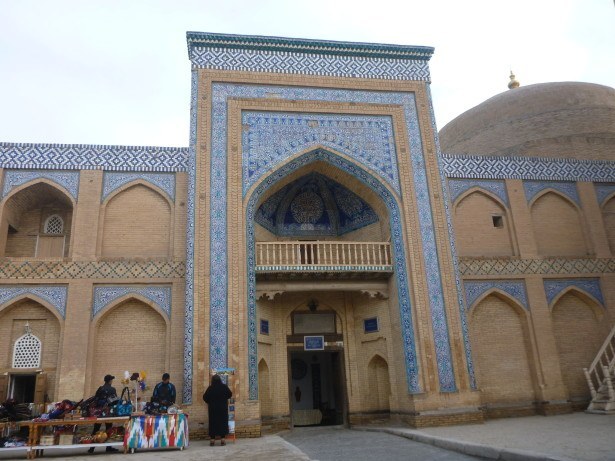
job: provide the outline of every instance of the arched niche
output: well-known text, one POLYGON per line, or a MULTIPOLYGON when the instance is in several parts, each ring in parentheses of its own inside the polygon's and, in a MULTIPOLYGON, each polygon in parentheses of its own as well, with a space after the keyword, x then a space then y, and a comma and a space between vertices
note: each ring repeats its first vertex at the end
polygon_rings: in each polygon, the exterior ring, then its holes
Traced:
POLYGON ((538 252, 542 256, 586 256, 588 252, 581 219, 580 211, 572 201, 555 190, 547 190, 539 195, 531 202, 530 207, 531 216, 538 252))
POLYGON ((387 361, 380 355, 377 354, 372 357, 367 366, 367 374, 369 394, 366 400, 366 407, 373 411, 381 413, 383 412, 390 413, 390 400, 391 390, 389 374, 389 369, 387 361))
POLYGON ((504 204, 494 195, 482 189, 473 188, 460 196, 454 205, 454 220, 455 238, 459 256, 486 256, 490 257, 497 256, 511 256, 515 254, 512 233, 507 210, 504 204))
POLYGON ((2 216, 0 222, 0 254, 9 257, 34 258, 61 258, 70 256, 74 200, 68 193, 53 182, 45 179, 40 179, 13 189, 9 195, 2 201, 2 216), (56 225, 49 227, 50 219, 62 222, 61 229, 56 225))
POLYGON ((114 384, 116 388, 121 387, 119 381, 126 370, 132 373, 143 371, 147 373, 150 390, 145 393, 146 397, 150 395, 155 381, 169 368, 169 324, 160 309, 156 309, 137 296, 128 296, 118 300, 96 317, 93 327, 94 331, 91 336, 90 373, 90 391, 94 392, 103 382, 103 377, 108 374, 116 376, 117 380, 114 384))
POLYGON ((259 398, 261 413, 261 417, 269 417, 273 416, 272 393, 270 371, 265 359, 261 359, 258 364, 259 382, 259 398))
POLYGON ((169 198, 159 189, 144 181, 133 181, 110 194, 101 206, 102 224, 100 247, 101 256, 107 258, 142 258, 165 259, 171 254, 173 205, 169 198))
POLYGON ((573 401, 586 401, 592 398, 584 375, 583 368, 589 368, 602 344, 600 321, 602 314, 602 309, 590 296, 572 287, 562 294, 554 303, 552 308, 553 330, 556 341, 562 377, 569 394, 569 398, 573 401))
POLYGON ((512 298, 500 291, 493 290, 487 293, 471 309, 469 320, 470 339, 478 384, 483 402, 487 404, 496 404, 522 402, 526 403, 534 401, 534 389, 530 359, 530 342, 526 311, 512 298))
POLYGON ((602 212, 605 229, 607 236, 611 253, 613 255, 615 255, 615 195, 612 195, 606 202, 602 207, 602 212))

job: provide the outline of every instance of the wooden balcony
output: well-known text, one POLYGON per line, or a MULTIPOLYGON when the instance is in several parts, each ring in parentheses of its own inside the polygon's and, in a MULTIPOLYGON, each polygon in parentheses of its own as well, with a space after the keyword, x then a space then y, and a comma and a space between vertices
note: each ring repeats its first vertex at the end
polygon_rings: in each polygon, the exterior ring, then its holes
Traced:
POLYGON ((390 243, 386 242, 318 241, 311 242, 301 241, 280 241, 276 242, 256 242, 256 274, 287 273, 352 273, 356 274, 375 273, 388 275, 393 272, 390 243))

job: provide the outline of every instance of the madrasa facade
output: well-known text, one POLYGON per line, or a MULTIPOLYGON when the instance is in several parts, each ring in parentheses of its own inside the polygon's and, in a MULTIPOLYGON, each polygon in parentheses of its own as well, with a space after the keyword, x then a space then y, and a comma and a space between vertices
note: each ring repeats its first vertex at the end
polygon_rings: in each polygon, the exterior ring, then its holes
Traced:
POLYGON ((433 48, 189 32, 187 38, 192 77, 189 146, 176 148, 93 145, 0 143, 0 402, 9 397, 32 403, 92 396, 106 374, 145 371, 150 389, 166 371, 177 388, 179 402, 192 416, 191 432, 202 433, 206 412, 202 397, 213 370, 234 369, 228 380, 234 392, 235 427, 241 437, 302 425, 353 424, 394 421, 417 427, 473 422, 497 417, 568 412, 593 406, 597 412, 614 408, 613 386, 615 305, 615 89, 587 83, 546 83, 512 88, 467 111, 437 132, 432 104, 429 64, 433 48))

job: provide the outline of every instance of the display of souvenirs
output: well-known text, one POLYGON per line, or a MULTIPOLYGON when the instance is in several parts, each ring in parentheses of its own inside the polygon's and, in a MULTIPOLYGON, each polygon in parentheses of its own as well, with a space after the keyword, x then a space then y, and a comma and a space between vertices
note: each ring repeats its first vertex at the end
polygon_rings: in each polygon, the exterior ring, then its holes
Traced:
POLYGON ((31 418, 31 410, 29 404, 22 404, 18 403, 13 399, 7 399, 4 403, 0 404, 0 421, 18 421, 27 420, 31 418))

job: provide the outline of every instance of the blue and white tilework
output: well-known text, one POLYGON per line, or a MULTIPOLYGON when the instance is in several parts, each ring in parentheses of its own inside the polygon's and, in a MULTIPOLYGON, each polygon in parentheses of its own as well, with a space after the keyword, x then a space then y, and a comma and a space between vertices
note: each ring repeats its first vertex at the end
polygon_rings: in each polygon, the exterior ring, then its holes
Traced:
POLYGON ((488 291, 496 289, 505 292, 518 302, 522 306, 529 311, 529 306, 525 284, 523 280, 485 280, 483 281, 465 281, 464 284, 466 295, 466 304, 469 310, 473 307, 478 298, 488 291))
POLYGON ((571 287, 574 287, 589 294, 590 295, 604 306, 604 299, 601 291, 599 278, 582 278, 580 279, 544 279, 544 288, 548 304, 551 305, 554 299, 565 290, 571 287))
POLYGON ((127 286, 96 286, 94 290, 92 312, 92 319, 106 307, 111 304, 116 300, 127 295, 139 295, 153 302, 170 318, 171 308, 171 286, 165 286, 131 287, 127 286))
POLYGON ((184 366, 184 379, 182 395, 182 403, 187 404, 192 404, 193 376, 193 347, 194 315, 194 258, 195 234, 196 158, 197 124, 198 73, 193 69, 191 77, 190 131, 189 135, 190 143, 188 162, 188 182, 186 232, 186 259, 184 329, 184 352, 183 356, 184 366))
POLYGON ((455 235, 452 222, 450 202, 452 202, 443 169, 441 152, 438 133, 433 105, 433 99, 431 93, 430 84, 426 85, 429 104, 429 112, 436 150, 436 156, 441 184, 447 225, 448 234, 451 250, 452 262, 454 269, 455 284, 456 286, 460 320, 466 358, 466 363, 469 379, 471 389, 477 389, 477 385, 474 370, 466 313, 465 299, 462 284, 456 247, 455 235))
POLYGON ((70 194, 76 201, 78 197, 79 183, 79 171, 61 171, 39 170, 21 170, 7 169, 4 173, 4 182, 2 192, 2 198, 6 197, 11 191, 14 188, 35 180, 42 179, 46 179, 60 186, 70 194))
POLYGON ((101 201, 103 201, 113 192, 119 188, 133 181, 140 180, 150 183, 154 185, 166 193, 166 194, 173 202, 175 198, 175 173, 159 173, 137 172, 105 172, 103 180, 103 188, 101 201))
POLYGON ((450 194, 450 198, 453 203, 464 193, 470 189, 475 188, 483 189, 493 194, 500 199, 503 204, 507 207, 509 206, 505 184, 503 180, 487 180, 465 179, 449 179, 448 182, 450 194))
MULTIPOLYGON (((227 138, 227 99, 231 97, 266 98, 268 94, 276 93, 280 99, 389 104, 403 107, 410 146, 410 159, 419 210, 419 223, 426 265, 427 285, 429 296, 440 387, 444 392, 456 390, 450 351, 450 347, 440 272, 432 215, 414 93, 360 91, 335 89, 246 85, 219 83, 213 83, 212 88, 212 157, 211 164, 212 174, 210 219, 211 223, 211 254, 216 255, 211 264, 211 306, 215 329, 211 334, 210 357, 212 366, 226 366, 226 353, 227 285, 226 192, 227 138)), ((338 151, 351 158, 354 154, 339 147, 338 151)))
POLYGON ((340 184, 318 173, 310 173, 285 186, 260 205, 256 212, 255 221, 277 236, 338 236, 372 224, 378 221, 378 216, 372 208, 358 196, 340 184))
POLYGON ((532 201, 534 197, 544 191, 544 190, 551 189, 559 192, 570 199, 580 207, 580 200, 576 186, 576 183, 572 182, 539 181, 524 181, 523 183, 526 199, 528 203, 532 201))
POLYGON ((514 157, 504 156, 500 157, 468 155, 454 155, 442 154, 441 159, 445 177, 452 178, 499 179, 516 179, 550 181, 576 181, 599 182, 615 182, 615 162, 590 160, 522 157, 514 157))
POLYGON ((416 393, 421 391, 418 376, 418 367, 415 347, 410 296, 403 239, 403 233, 400 212, 396 199, 378 179, 365 170, 338 155, 320 149, 302 155, 289 162, 265 178, 256 188, 249 200, 246 213, 247 233, 248 306, 248 334, 249 392, 251 400, 258 398, 256 308, 254 216, 259 198, 270 187, 297 169, 316 161, 324 161, 348 173, 362 182, 380 196, 386 205, 390 216, 390 220, 392 243, 395 265, 394 269, 397 280, 402 336, 404 347, 406 366, 406 372, 409 392, 416 393))
POLYGON ((392 121, 390 116, 304 114, 276 112, 261 112, 243 111, 242 116, 243 131, 242 142, 244 151, 243 168, 243 196, 274 165, 293 154, 321 146, 352 153, 353 158, 379 174, 399 194, 400 190, 392 121))
POLYGON ((100 169, 116 171, 186 171, 189 148, 140 146, 117 146, 73 144, 47 144, 13 143, 0 142, 0 168, 63 169, 100 169))
POLYGON ((48 286, 31 285, 25 286, 6 286, 2 285, 0 288, 0 306, 12 300, 25 295, 31 295, 46 301, 56 309, 63 319, 66 314, 67 294, 68 290, 66 286, 58 286, 54 285, 48 286))
POLYGON ((599 205, 601 206, 605 204, 606 199, 610 197, 615 194, 615 183, 598 183, 594 184, 599 205))

